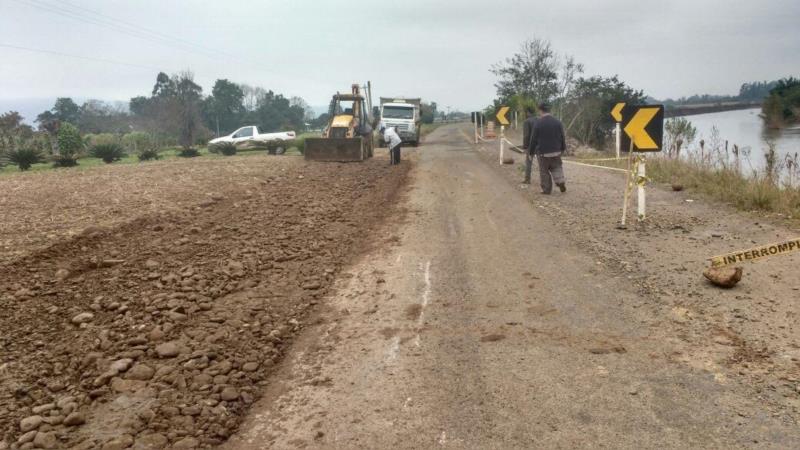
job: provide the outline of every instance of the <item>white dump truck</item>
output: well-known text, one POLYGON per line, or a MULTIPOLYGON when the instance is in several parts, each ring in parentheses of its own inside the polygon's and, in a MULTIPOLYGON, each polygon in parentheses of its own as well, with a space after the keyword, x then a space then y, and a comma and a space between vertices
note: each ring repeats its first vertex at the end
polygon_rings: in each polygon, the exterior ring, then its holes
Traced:
MULTIPOLYGON (((421 104, 421 98, 388 97, 380 97, 381 121, 387 127, 395 127, 403 142, 417 146, 420 140, 421 123, 422 119, 421 104)), ((381 142, 382 146, 386 144, 381 142)))

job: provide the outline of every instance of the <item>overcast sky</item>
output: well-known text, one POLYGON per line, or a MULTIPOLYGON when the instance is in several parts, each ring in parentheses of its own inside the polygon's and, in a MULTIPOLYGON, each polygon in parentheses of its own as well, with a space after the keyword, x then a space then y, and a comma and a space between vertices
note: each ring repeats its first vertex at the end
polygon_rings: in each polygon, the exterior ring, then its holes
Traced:
POLYGON ((13 109, 14 99, 68 96, 83 99, 126 100, 133 96, 149 94, 159 69, 169 73, 190 69, 207 93, 217 77, 260 86, 290 96, 299 95, 313 105, 325 105, 334 91, 347 89, 352 82, 372 80, 377 95, 419 96, 457 109, 470 110, 490 104, 495 92, 489 66, 512 54, 523 40, 533 37, 548 38, 559 52, 570 54, 585 64, 587 74, 619 75, 623 80, 657 98, 676 97, 698 93, 735 94, 742 82, 800 75, 800 0, 768 0, 744 2, 725 0, 562 0, 556 2, 463 0, 412 0, 390 1, 342 0, 230 0, 224 1, 157 0, 0 0, 0 108, 13 109), (6 47, 17 46, 114 62, 104 62, 6 47))

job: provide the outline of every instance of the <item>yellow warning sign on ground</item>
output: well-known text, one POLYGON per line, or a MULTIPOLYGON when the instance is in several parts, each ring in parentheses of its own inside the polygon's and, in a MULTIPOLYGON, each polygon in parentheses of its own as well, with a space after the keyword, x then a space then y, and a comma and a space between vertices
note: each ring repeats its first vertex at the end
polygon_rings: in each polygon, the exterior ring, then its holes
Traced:
POLYGON ((720 267, 747 261, 751 261, 767 257, 786 254, 800 250, 800 238, 796 238, 791 240, 780 243, 765 245, 742 251, 735 252, 724 255, 714 257, 710 259, 712 267, 720 267))

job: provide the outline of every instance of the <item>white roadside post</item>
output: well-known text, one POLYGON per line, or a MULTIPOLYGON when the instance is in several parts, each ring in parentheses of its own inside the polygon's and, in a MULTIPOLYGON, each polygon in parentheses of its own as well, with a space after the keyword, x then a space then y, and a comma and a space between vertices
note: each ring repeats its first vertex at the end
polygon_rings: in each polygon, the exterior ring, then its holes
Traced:
POLYGON ((617 122, 615 127, 616 149, 616 158, 620 160, 621 152, 621 123, 617 122))
POLYGON ((642 154, 640 157, 640 162, 638 165, 637 177, 638 195, 638 221, 640 222, 646 220, 646 197, 645 193, 646 175, 646 171, 645 167, 646 157, 642 154))
POLYGON ((500 144, 500 164, 503 165, 504 159, 504 132, 505 126, 501 124, 500 131, 500 140, 499 138, 500 144))
POLYGON ((480 137, 481 139, 485 139, 484 130, 484 126, 483 113, 479 114, 480 118, 480 123, 479 127, 480 131, 480 137))
POLYGON ((474 113, 474 118, 473 122, 474 126, 474 140, 475 144, 478 144, 478 118, 479 114, 477 113, 478 112, 474 113))

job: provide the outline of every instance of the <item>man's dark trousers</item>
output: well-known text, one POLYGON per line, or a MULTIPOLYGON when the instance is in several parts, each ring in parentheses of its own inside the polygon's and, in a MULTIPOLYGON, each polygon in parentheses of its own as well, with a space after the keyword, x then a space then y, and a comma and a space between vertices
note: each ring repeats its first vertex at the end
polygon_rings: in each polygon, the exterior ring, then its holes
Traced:
POLYGON ((526 152, 526 160, 524 180, 523 183, 526 184, 530 184, 531 182, 532 167, 533 161, 533 157, 530 153, 526 152))
POLYGON ((561 156, 547 156, 537 155, 537 160, 539 167, 541 188, 543 193, 548 194, 552 193, 552 189, 554 181, 558 185, 565 183, 565 178, 563 170, 563 164, 561 156))
POLYGON ((400 163, 401 155, 401 144, 399 144, 394 147, 390 149, 390 163, 391 165, 395 165, 400 163))

